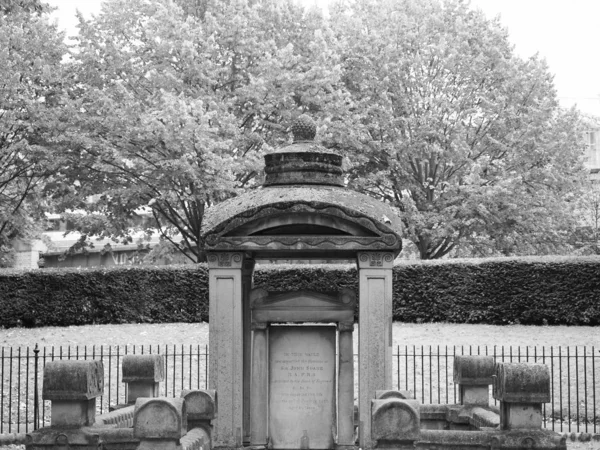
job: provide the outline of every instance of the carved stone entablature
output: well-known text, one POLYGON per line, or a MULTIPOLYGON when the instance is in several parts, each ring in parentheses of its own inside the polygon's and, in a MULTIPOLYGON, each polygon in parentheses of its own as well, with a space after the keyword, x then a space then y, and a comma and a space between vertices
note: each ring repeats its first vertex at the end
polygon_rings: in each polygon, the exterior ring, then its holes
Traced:
POLYGON ((394 257, 393 253, 389 252, 360 252, 357 259, 358 267, 362 269, 371 268, 380 268, 380 269, 393 267, 394 257))
POLYGON ((336 293, 327 294, 309 291, 295 291, 283 293, 271 293, 261 288, 250 291, 250 305, 253 323, 274 322, 336 322, 353 323, 356 298, 354 291, 347 289, 343 289, 336 293))
POLYGON ((255 252, 260 255, 290 252, 343 252, 345 257, 354 257, 357 251, 378 250, 396 253, 401 249, 401 226, 398 214, 387 205, 383 205, 364 195, 338 188, 320 187, 320 200, 314 199, 314 189, 306 187, 273 187, 259 191, 261 198, 254 191, 241 197, 249 197, 245 210, 242 204, 224 202, 223 209, 231 214, 218 211, 207 215, 203 230, 207 251, 226 251, 255 252), (394 217, 394 224, 389 220, 390 215, 394 217))
POLYGON ((218 268, 224 269, 241 268, 244 260, 244 256, 242 253, 226 252, 212 252, 207 255, 207 259, 209 268, 213 269, 218 268))

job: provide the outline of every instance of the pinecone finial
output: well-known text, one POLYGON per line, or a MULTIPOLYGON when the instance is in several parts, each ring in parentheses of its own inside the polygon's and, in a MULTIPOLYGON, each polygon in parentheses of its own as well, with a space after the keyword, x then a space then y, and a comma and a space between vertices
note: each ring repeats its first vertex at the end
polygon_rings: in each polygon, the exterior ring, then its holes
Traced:
POLYGON ((301 114, 295 121, 292 125, 291 129, 293 136, 293 142, 306 141, 311 141, 315 139, 316 133, 317 128, 315 123, 311 117, 305 114, 301 114))

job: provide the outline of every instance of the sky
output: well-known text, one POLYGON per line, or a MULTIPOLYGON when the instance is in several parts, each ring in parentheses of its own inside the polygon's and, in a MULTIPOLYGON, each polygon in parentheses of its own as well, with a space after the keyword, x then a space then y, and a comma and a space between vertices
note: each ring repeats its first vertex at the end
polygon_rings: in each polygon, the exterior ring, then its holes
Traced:
MULTIPOLYGON (((576 105, 582 112, 600 117, 600 53, 598 49, 600 45, 600 0, 471 0, 471 7, 481 9, 490 19, 499 16, 501 22, 508 30, 510 40, 519 56, 526 58, 537 53, 547 60, 550 71, 555 76, 554 81, 560 103, 565 107, 576 105)), ((53 15, 60 27, 66 29, 69 35, 77 34, 75 12, 78 8, 86 18, 99 13, 101 0, 45 0, 57 9, 53 15)), ((316 4, 323 7, 329 0, 300 0, 307 5, 316 4)))

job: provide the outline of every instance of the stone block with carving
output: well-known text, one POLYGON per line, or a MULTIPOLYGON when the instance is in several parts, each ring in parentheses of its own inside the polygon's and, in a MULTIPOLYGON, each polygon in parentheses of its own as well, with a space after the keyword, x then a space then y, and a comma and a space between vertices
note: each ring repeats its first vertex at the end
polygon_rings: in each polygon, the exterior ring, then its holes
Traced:
POLYGON ((497 363, 494 384, 493 395, 495 399, 506 402, 521 403, 546 403, 551 401, 550 394, 550 379, 549 368, 545 364, 529 363, 497 363))
POLYGON ((393 398, 388 399, 376 399, 372 401, 372 410, 371 433, 372 440, 381 444, 382 441, 390 443, 395 442, 413 441, 419 438, 420 432, 420 419, 419 404, 417 400, 408 400, 393 398))
POLYGON ((44 379, 42 393, 42 399, 51 401, 51 425, 62 427, 79 427, 93 424, 95 422, 96 398, 102 395, 104 384, 104 372, 102 362, 87 360, 59 360, 46 363, 44 370, 44 379))
POLYGON ((136 399, 142 397, 158 397, 159 383, 164 380, 164 356, 155 354, 153 355, 128 355, 124 356, 122 366, 122 381, 128 384, 127 397, 127 403, 131 404, 135 403, 136 399))
POLYGON ((495 372, 495 362, 493 357, 489 356, 480 356, 463 355, 454 357, 454 383, 459 384, 459 395, 460 403, 464 405, 479 405, 484 406, 489 404, 489 387, 492 383, 495 372))
POLYGON ((217 417, 217 394, 215 390, 183 390, 179 396, 185 400, 187 415, 188 429, 199 427, 203 428, 210 432, 211 421, 217 417))
POLYGON ((548 367, 544 364, 524 363, 497 363, 496 374, 494 382, 493 397, 500 401, 500 428, 504 430, 533 429, 541 429, 543 420, 542 411, 542 403, 550 402, 550 376, 548 367))
POLYGON ((157 398, 139 398, 136 400, 133 424, 134 436, 142 440, 178 440, 187 432, 187 415, 185 402, 183 398, 172 398, 161 397, 157 398))
POLYGON ((375 398, 383 400, 384 399, 396 398, 399 399, 414 399, 415 397, 413 391, 409 390, 376 390, 375 398))

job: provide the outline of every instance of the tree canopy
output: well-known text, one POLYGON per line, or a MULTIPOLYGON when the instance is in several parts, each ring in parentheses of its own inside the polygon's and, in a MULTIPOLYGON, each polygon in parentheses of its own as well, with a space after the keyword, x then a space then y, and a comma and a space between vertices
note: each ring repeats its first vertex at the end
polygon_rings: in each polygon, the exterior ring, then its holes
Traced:
POLYGON ((331 14, 343 63, 343 80, 351 98, 345 126, 351 131, 339 145, 349 150, 353 162, 352 185, 399 207, 406 226, 407 236, 416 246, 422 259, 438 258, 453 252, 475 255, 553 253, 565 248, 565 234, 574 224, 569 213, 573 209, 570 204, 584 175, 581 164, 582 132, 577 112, 559 109, 550 73, 544 61, 536 56, 526 60, 517 57, 508 41, 507 33, 497 20, 487 20, 480 11, 470 10, 468 3, 458 0, 420 1, 365 0, 337 6, 331 14))
POLYGON ((44 193, 45 181, 60 169, 58 160, 53 153, 56 134, 56 111, 59 105, 57 100, 62 84, 62 68, 61 61, 66 52, 62 34, 48 21, 46 11, 38 1, 11 1, 5 0, 0 5, 0 267, 9 265, 11 257, 11 243, 13 239, 30 237, 34 234, 43 218, 43 210, 48 203, 44 193))
POLYGON ((0 175, 0 195, 7 199, 0 203, 0 226, 22 235, 26 221, 35 222, 40 205, 68 215, 82 234, 81 248, 95 235, 131 243, 131 218, 142 211, 154 219, 145 229, 196 261, 202 258, 201 225, 205 209, 260 184, 263 153, 286 142, 287 130, 294 118, 306 112, 316 120, 323 143, 344 153, 347 158, 349 186, 396 206, 406 226, 406 235, 423 259, 457 256, 539 254, 569 251, 568 237, 576 225, 572 214, 583 177, 582 121, 576 111, 559 108, 550 71, 541 57, 518 58, 498 20, 489 20, 462 0, 364 0, 332 2, 327 18, 316 8, 306 9, 290 0, 106 0, 99 15, 80 22, 78 38, 66 59, 62 35, 48 25, 34 0, 7 0, 0 19, 16 29, 0 28, 1 49, 11 63, 0 68, 6 83, 0 98, 3 125, 0 130, 0 164, 10 168, 0 175))

